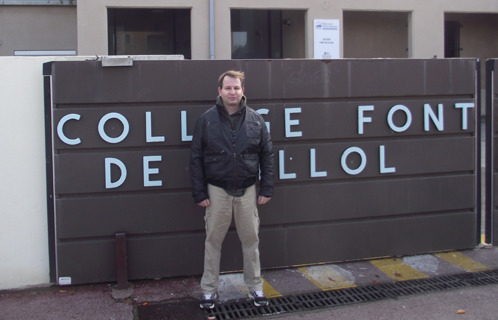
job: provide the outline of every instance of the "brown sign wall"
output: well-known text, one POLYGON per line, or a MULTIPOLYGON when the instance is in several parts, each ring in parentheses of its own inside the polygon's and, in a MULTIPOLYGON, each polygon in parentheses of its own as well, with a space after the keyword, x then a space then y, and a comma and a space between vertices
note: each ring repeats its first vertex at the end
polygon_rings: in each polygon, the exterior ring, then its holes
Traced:
MULTIPOLYGON (((54 62, 45 66, 46 86, 52 94, 46 94, 49 156, 48 176, 53 178, 53 186, 49 184, 49 221, 53 221, 53 277, 74 283, 116 281, 115 233, 126 232, 129 279, 137 279, 202 274, 204 233, 203 210, 192 202, 188 172, 189 142, 197 117, 214 104, 218 75, 229 69, 245 70, 248 105, 260 112, 268 123, 274 144, 276 189, 272 200, 260 209, 261 260, 263 268, 417 253, 475 247, 478 237, 478 148, 476 60, 431 59, 427 60, 356 60, 146 61, 134 62, 133 66, 103 68, 100 61, 54 62)), ((233 229, 225 240, 222 257, 222 271, 242 269, 240 243, 233 229)))

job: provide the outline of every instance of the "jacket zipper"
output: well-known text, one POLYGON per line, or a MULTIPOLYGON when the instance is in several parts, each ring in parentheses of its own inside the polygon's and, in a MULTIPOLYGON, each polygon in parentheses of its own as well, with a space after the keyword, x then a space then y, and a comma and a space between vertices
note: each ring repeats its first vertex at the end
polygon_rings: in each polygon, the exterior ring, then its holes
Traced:
POLYGON ((234 162, 234 180, 233 191, 237 190, 236 189, 237 174, 237 170, 236 147, 236 140, 232 143, 234 154, 233 152, 234 162))

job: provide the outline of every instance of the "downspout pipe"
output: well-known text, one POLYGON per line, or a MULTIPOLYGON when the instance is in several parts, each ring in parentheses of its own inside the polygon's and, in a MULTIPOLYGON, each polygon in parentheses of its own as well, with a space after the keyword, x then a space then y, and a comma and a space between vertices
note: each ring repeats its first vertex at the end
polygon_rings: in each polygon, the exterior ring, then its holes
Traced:
POLYGON ((209 24, 210 36, 209 34, 210 40, 210 59, 213 60, 214 60, 214 0, 209 0, 209 24))

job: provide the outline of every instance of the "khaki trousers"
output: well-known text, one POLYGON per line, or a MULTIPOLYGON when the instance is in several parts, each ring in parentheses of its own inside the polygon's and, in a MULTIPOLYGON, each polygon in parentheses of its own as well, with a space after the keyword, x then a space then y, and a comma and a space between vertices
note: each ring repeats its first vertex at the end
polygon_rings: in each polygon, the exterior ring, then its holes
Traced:
POLYGON ((263 282, 260 276, 259 241, 258 235, 259 227, 259 218, 257 208, 256 189, 254 185, 246 189, 245 194, 241 197, 235 197, 228 194, 221 188, 208 184, 208 190, 210 206, 206 208, 205 216, 206 230, 204 272, 201 281, 201 287, 204 294, 213 294, 217 291, 219 284, 220 262, 222 244, 231 222, 233 214, 238 235, 242 244, 244 277, 244 281, 250 292, 251 291, 263 290, 263 282))

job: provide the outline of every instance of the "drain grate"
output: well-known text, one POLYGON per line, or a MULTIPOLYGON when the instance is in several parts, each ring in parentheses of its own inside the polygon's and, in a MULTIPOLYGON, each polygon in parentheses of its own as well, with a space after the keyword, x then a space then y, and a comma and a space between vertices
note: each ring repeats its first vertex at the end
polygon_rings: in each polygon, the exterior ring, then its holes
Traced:
POLYGON ((294 295, 270 299, 270 305, 265 307, 256 308, 250 301, 244 301, 231 302, 217 305, 214 309, 209 310, 205 310, 206 317, 217 320, 240 319, 315 309, 335 307, 345 305, 379 300, 416 294, 427 293, 460 288, 493 284, 498 284, 498 269, 486 271, 443 276, 437 277, 374 285, 369 285, 357 287, 335 290, 294 295))
POLYGON ((257 308, 249 301, 233 302, 219 305, 213 309, 205 311, 207 316, 218 320, 231 319, 239 319, 267 315, 278 314, 312 309, 333 307, 343 305, 385 299, 390 297, 373 286, 365 286, 363 287, 357 287, 338 290, 318 292, 288 296, 271 299, 271 305, 257 308))
POLYGON ((183 300, 171 301, 154 304, 149 304, 137 307, 139 320, 205 320, 206 316, 203 311, 199 307, 199 301, 195 299, 181 299, 183 300))

